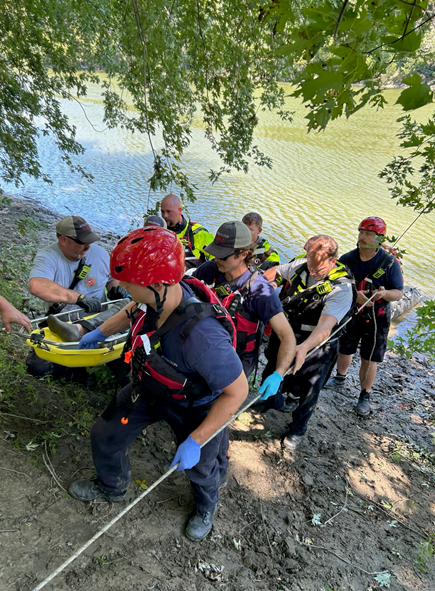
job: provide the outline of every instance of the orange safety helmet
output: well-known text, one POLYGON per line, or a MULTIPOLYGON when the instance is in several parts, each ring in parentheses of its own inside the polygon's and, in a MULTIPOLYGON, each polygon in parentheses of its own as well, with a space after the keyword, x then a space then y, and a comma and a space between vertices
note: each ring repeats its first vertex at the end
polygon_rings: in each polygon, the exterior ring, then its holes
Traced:
POLYGON ((155 283, 163 283, 169 285, 178 284, 184 275, 185 267, 185 256, 183 246, 175 233, 157 226, 146 226, 133 231, 120 239, 111 253, 110 262, 110 274, 116 280, 129 282, 145 287, 155 283))
POLYGON ((367 217, 361 221, 358 227, 358 231, 362 230, 371 231, 375 232, 378 235, 385 235, 387 229, 386 224, 382 218, 378 217, 367 217))

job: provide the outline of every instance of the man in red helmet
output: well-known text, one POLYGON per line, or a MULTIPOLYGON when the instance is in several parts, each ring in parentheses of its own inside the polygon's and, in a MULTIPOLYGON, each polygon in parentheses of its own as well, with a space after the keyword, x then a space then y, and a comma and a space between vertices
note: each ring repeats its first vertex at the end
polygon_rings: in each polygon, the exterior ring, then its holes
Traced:
POLYGON ((358 292, 357 303, 359 308, 376 292, 375 296, 358 315, 353 326, 349 326, 345 334, 341 336, 336 375, 326 384, 325 388, 341 388, 345 383, 346 376, 354 354, 360 343, 361 365, 359 374, 361 391, 355 411, 361 416, 366 417, 370 414, 370 394, 377 372, 377 363, 382 362, 385 354, 390 323, 389 302, 400 300, 403 296, 403 278, 400 266, 395 257, 381 248, 382 238, 386 233, 386 225, 383 219, 378 217, 368 217, 361 221, 358 228, 359 232, 357 248, 342 256, 339 260, 350 268, 355 278, 358 292))
POLYGON ((122 501, 131 477, 128 447, 142 430, 154 422, 164 420, 173 428, 179 444, 171 466, 178 464, 178 470, 185 470, 191 482, 196 510, 186 526, 186 536, 193 541, 200 541, 209 533, 219 495, 219 488, 226 482, 228 433, 226 428, 201 447, 237 410, 248 393, 248 384, 228 331, 235 333, 231 320, 214 295, 196 279, 186 278, 182 281, 185 263, 183 246, 174 233, 159 227, 149 227, 136 230, 119 241, 112 253, 110 265, 112 275, 131 295, 134 302, 87 335, 87 348, 132 324, 126 354, 130 359, 133 383, 122 389, 91 429, 91 446, 97 477, 91 480, 80 480, 71 484, 70 493, 76 499, 87 502, 100 497, 116 502, 122 501), (203 301, 197 296, 200 292, 210 299, 203 301))

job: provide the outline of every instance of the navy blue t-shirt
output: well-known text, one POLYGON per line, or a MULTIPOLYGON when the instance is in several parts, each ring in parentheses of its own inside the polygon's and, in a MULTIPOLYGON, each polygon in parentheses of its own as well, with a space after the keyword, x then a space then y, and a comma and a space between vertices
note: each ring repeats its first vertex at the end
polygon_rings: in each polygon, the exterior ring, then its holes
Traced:
MULTIPOLYGON (((172 329, 161 341, 161 349, 162 357, 178 370, 190 379, 195 380, 199 375, 206 381, 213 394, 196 403, 204 404, 215 398, 218 393, 237 379, 242 372, 242 366, 238 356, 232 345, 231 338, 227 331, 217 319, 211 317, 203 319, 197 323, 187 336, 183 344, 178 343, 178 336, 188 321, 181 324, 172 329)), ((182 302, 194 295, 190 288, 185 285, 181 284, 183 292, 182 302)), ((154 311, 148 307, 147 316, 148 323, 154 311)))
MULTIPOLYGON (((386 252, 380 248, 374 257, 368 261, 362 261, 359 256, 359 252, 355 255, 355 251, 348 252, 340 257, 339 261, 347 265, 355 277, 357 289, 359 289, 360 282, 364 280, 369 273, 377 271, 380 266, 380 262, 386 252), (352 263, 356 258, 356 263, 352 263)), ((375 289, 381 286, 388 290, 396 289, 403 290, 403 276, 398 262, 394 259, 393 265, 387 268, 384 274, 378 278, 373 278, 373 286, 375 289)), ((384 263, 383 267, 387 266, 384 263)))
MULTIPOLYGON (((260 272, 254 280, 250 293, 246 294, 243 301, 243 309, 265 325, 269 322, 272 317, 283 311, 281 303, 278 296, 272 286, 260 272)), ((227 281, 224 274, 219 272, 215 261, 208 261, 196 269, 193 276, 202 281, 210 287, 217 285, 228 284, 233 292, 239 289, 249 280, 251 273, 249 269, 235 280, 227 281)))

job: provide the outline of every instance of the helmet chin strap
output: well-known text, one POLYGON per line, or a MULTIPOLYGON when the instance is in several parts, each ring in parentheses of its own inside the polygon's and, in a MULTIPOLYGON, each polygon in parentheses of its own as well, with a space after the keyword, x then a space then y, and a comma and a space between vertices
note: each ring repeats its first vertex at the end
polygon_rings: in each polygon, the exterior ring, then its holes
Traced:
POLYGON ((146 286, 154 293, 155 297, 156 306, 155 317, 158 321, 163 311, 163 307, 166 300, 168 285, 164 283, 164 290, 163 297, 161 300, 159 294, 155 289, 150 286, 146 286))

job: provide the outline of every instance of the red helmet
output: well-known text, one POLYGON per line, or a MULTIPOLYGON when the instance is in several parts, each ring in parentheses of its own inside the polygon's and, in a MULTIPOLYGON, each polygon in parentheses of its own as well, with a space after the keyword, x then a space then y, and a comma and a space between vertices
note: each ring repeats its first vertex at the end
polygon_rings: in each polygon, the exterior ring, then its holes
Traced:
POLYGON ((385 235, 387 229, 386 224, 382 218, 378 217, 368 217, 363 219, 359 225, 357 230, 363 230, 376 232, 377 235, 385 235))
POLYGON ((185 268, 185 258, 183 246, 175 233, 157 226, 148 226, 133 231, 119 240, 111 254, 110 261, 110 273, 115 280, 130 282, 142 286, 148 286, 154 283, 176 284, 180 282, 184 274, 185 268))

